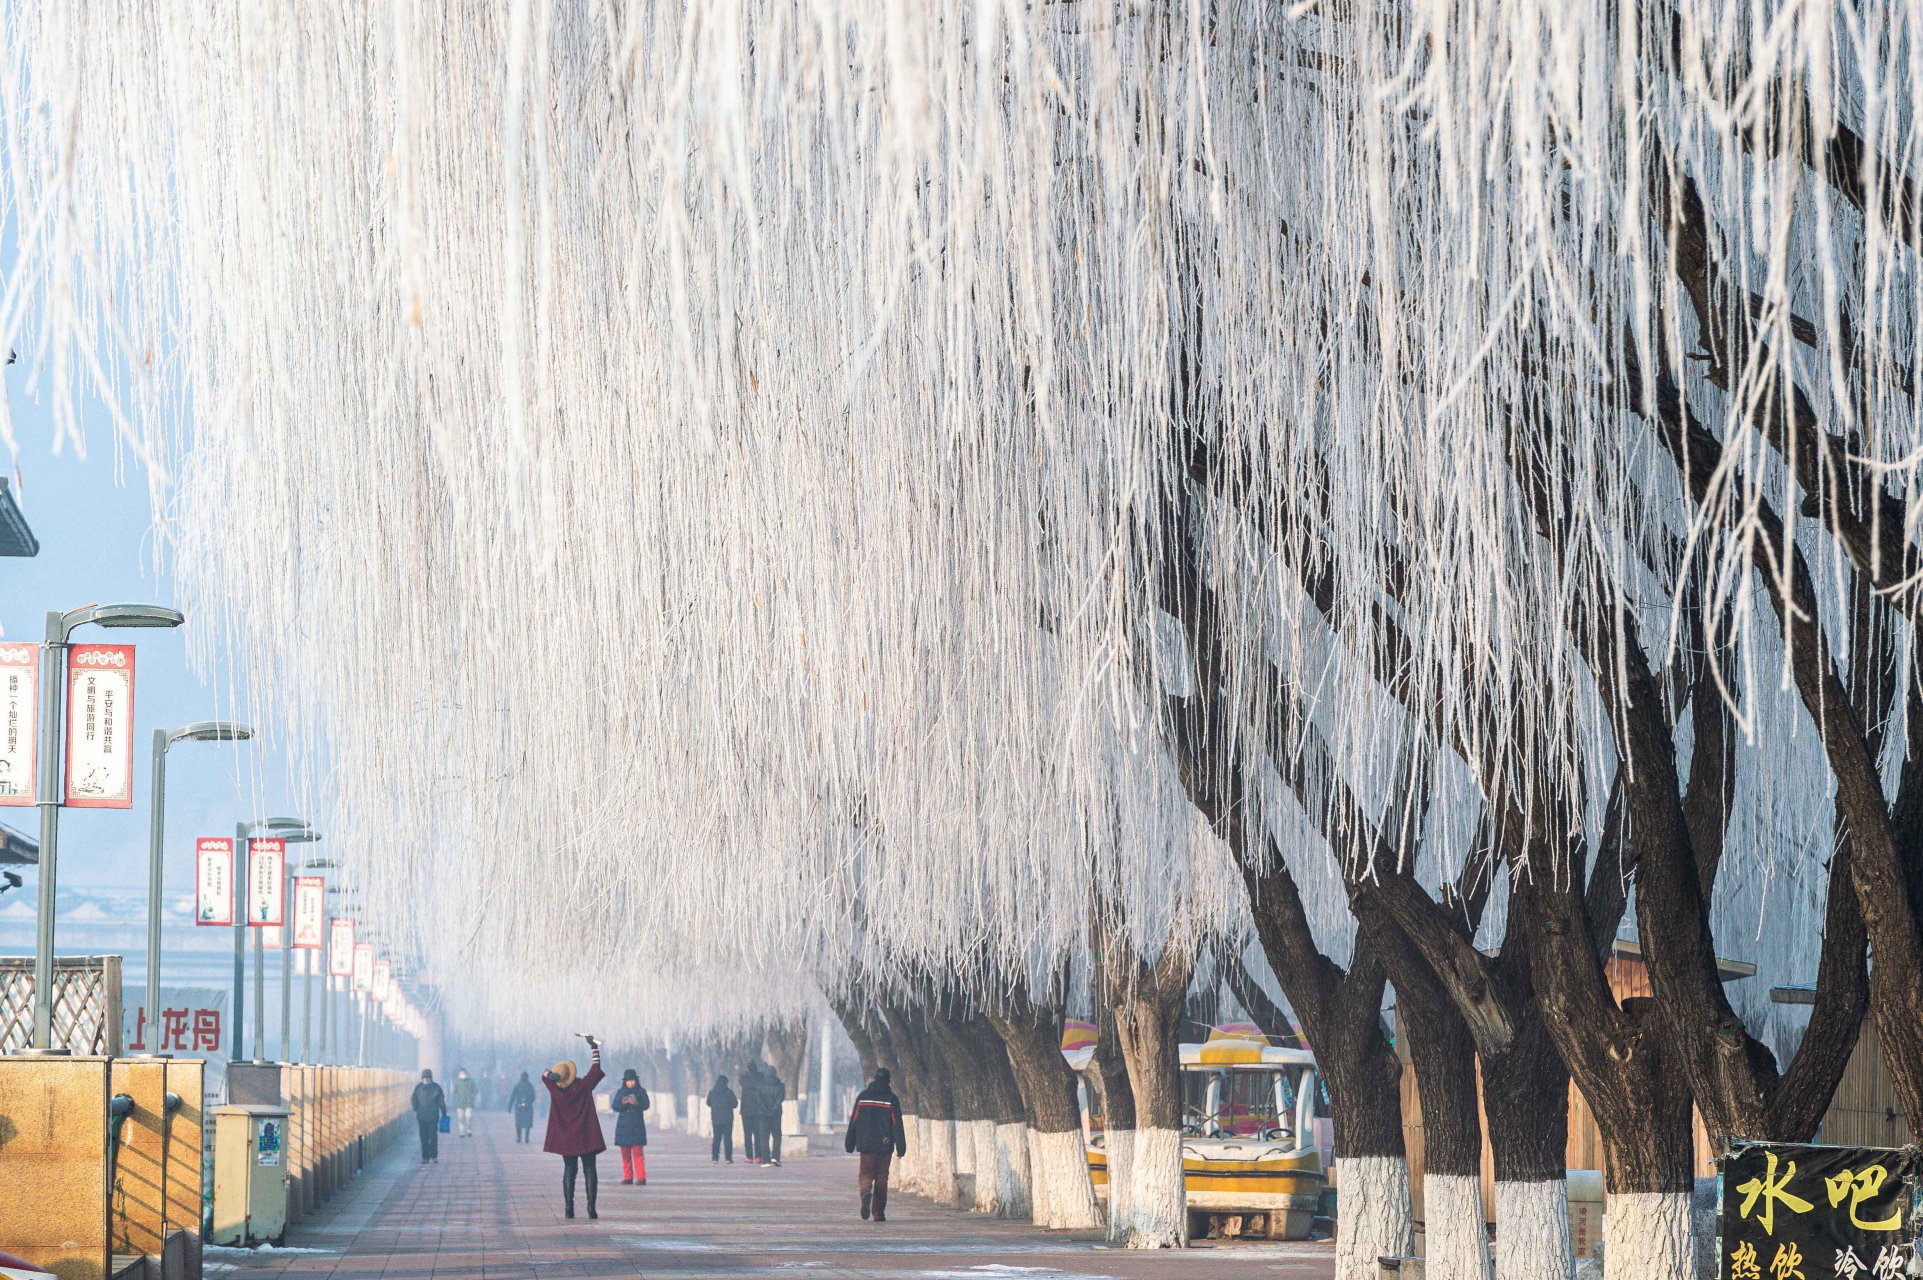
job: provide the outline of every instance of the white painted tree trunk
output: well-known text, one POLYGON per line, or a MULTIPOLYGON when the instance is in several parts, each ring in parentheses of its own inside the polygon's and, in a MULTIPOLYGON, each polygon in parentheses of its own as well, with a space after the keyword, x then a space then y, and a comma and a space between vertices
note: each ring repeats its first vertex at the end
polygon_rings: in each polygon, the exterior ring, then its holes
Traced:
POLYGON ((1603 1223, 1604 1274, 1610 1280, 1691 1280, 1693 1273, 1693 1252, 1691 1236, 1691 1193, 1644 1192, 1609 1195, 1603 1223))
POLYGON ((959 1195, 955 1166, 955 1123, 950 1120, 924 1120, 923 1125, 928 1137, 922 1169, 923 1194, 935 1203, 952 1207, 957 1204, 959 1195))
POLYGON ((1487 1239, 1480 1175, 1425 1175, 1425 1280, 1492 1280, 1493 1270, 1487 1239))
POLYGON ((711 1114, 699 1095, 688 1095, 689 1113, 689 1133, 699 1137, 712 1137, 712 1119, 711 1114))
POLYGON ((1408 1256, 1413 1244, 1413 1214, 1407 1163, 1401 1157, 1353 1157, 1340 1159, 1337 1166, 1338 1200, 1335 1280, 1378 1280, 1381 1256, 1408 1256))
POLYGON ((958 1177, 975 1174, 974 1140, 975 1121, 956 1120, 953 1125, 955 1137, 955 1170, 958 1177))
POLYGON ((991 1120, 972 1121, 972 1146, 975 1153, 976 1172, 974 1210, 986 1214, 1000 1214, 1002 1181, 999 1165, 995 1122, 991 1120))
POLYGON ((1131 1211, 1128 1227, 1127 1247, 1131 1249, 1185 1248, 1188 1240, 1186 1192, 1182 1161, 1182 1134, 1175 1128, 1138 1128, 1135 1132, 1131 1211))
POLYGON ((1024 1123, 997 1124, 995 1131, 999 1202, 997 1215, 1004 1218, 1027 1218, 1031 1212, 1030 1183, 1030 1162, 1026 1139, 1027 1129, 1024 1123))
POLYGON ((903 1113, 903 1128, 908 1150, 894 1164, 894 1176, 890 1186, 905 1192, 918 1193, 920 1189, 917 1169, 924 1150, 923 1133, 919 1116, 912 1113, 903 1113))
POLYGON ((1100 1227, 1101 1219, 1088 1170, 1086 1149, 1080 1129, 1066 1132, 1043 1133, 1032 1130, 1028 1133, 1032 1191, 1036 1204, 1033 1216, 1036 1224, 1054 1229, 1083 1230, 1100 1227))
POLYGON ((1108 1129, 1104 1135, 1104 1149, 1107 1156, 1109 1195, 1107 1209, 1108 1228, 1107 1237, 1111 1243, 1125 1243, 1132 1214, 1133 1192, 1133 1165, 1136 1135, 1134 1129, 1108 1129))
POLYGON ((1569 1222, 1567 1184, 1562 1178, 1542 1181, 1496 1183, 1495 1194, 1497 1222, 1495 1280, 1572 1280, 1574 1259, 1569 1222))

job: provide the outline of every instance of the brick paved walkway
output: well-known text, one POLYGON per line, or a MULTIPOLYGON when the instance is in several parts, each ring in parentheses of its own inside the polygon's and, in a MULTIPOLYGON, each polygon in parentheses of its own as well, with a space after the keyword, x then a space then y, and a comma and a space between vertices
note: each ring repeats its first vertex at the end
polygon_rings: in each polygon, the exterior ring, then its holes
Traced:
POLYGON ((1197 1248, 1185 1253, 1134 1253, 1102 1247, 1100 1239, 934 1207, 911 1194, 892 1197, 887 1224, 865 1223, 857 1218, 852 1157, 797 1158, 776 1169, 709 1163, 706 1143, 682 1134, 657 1134, 648 1149, 648 1186, 620 1186, 618 1151, 604 1154, 598 1221, 561 1218, 558 1158, 516 1143, 505 1113, 477 1114, 474 1138, 442 1137, 440 1163, 423 1169, 410 1136, 316 1216, 288 1231, 286 1251, 208 1250, 208 1275, 223 1280, 268 1275, 378 1280, 568 1280, 610 1277, 688 1278, 791 1277, 795 1280, 1007 1280, 1022 1272, 1038 1280, 1178 1280, 1265 1275, 1284 1280, 1327 1280, 1334 1272, 1329 1243, 1250 1243, 1197 1248))

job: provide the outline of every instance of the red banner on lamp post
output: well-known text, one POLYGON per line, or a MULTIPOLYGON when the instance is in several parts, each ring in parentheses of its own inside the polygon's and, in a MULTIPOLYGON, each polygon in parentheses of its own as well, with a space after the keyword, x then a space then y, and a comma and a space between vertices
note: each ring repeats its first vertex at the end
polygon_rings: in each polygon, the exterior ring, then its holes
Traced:
POLYGON ((354 936, 355 924, 352 917, 333 917, 330 923, 329 960, 328 974, 335 977, 351 977, 354 970, 355 940, 354 936))
POLYGON ((294 915, 292 945, 295 949, 316 950, 322 948, 325 898, 325 879, 317 876, 296 876, 295 881, 294 915))
POLYGON ((228 838, 201 838, 196 841, 196 925, 225 926, 233 925, 233 841, 228 838))
POLYGON ((285 841, 274 836, 248 840, 248 858, 247 923, 251 926, 280 926, 284 925, 285 869, 285 841))
POLYGON ((69 648, 65 804, 72 807, 125 808, 132 807, 134 646, 128 645, 84 644, 69 648))
POLYGON ((34 804, 37 752, 39 646, 27 644, 0 644, 0 806, 30 807, 34 804))

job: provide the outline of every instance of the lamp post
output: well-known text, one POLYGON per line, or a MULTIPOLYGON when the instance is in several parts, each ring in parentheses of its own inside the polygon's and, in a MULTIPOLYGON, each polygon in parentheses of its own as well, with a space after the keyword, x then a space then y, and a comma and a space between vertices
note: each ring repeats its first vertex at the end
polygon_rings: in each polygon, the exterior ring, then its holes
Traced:
MULTIPOLYGON (((292 958, 294 954, 292 926, 284 906, 283 915, 281 969, 281 1060, 292 1062, 290 1018, 292 958)), ((284 903, 293 901, 296 871, 333 868, 339 864, 328 859, 311 859, 297 866, 290 861, 284 864, 284 903)), ((309 973, 304 978, 302 1061, 307 1061, 311 1026, 312 1002, 312 981, 309 973)), ((325 908, 323 904, 321 927, 324 948, 327 929, 325 908)), ((311 838, 316 840, 320 837, 315 834, 311 838)))
MULTIPOLYGON (((277 817, 236 824, 235 863, 238 873, 234 877, 234 981, 232 1061, 243 1061, 243 1037, 245 1022, 245 946, 247 930, 245 857, 247 838, 256 831, 270 831, 285 838, 292 839, 284 833, 309 831, 304 818, 277 817)), ((260 1025, 264 1020, 264 993, 257 991, 256 1010, 256 1057, 264 1051, 260 1036, 260 1025)), ((257 976, 263 953, 256 935, 256 962, 257 976)))
POLYGON ((168 751, 178 741, 244 741, 254 737, 254 729, 238 722, 202 721, 171 730, 155 729, 153 735, 153 780, 150 816, 150 867, 146 983, 147 1016, 150 1021, 158 1022, 162 925, 165 786, 168 751))
POLYGON ((52 1045, 53 984, 57 871, 58 814, 63 801, 61 793, 61 753, 64 722, 62 708, 68 639, 73 631, 89 623, 107 628, 169 628, 181 626, 185 616, 177 610, 150 604, 90 605, 66 612, 48 611, 41 660, 39 710, 40 721, 35 800, 40 820, 40 837, 32 1049, 44 1053, 68 1052, 52 1045))
MULTIPOLYGON (((332 965, 323 963, 323 974, 320 1053, 322 1062, 326 1063, 330 1049, 336 1057, 342 1057, 346 1035, 345 1028, 337 1024, 337 1016, 332 998, 334 981, 331 971, 332 965)), ((358 896, 336 886, 327 886, 326 896, 341 896, 339 907, 347 910, 358 896)), ((327 917, 326 948, 324 955, 332 959, 332 912, 327 917)))

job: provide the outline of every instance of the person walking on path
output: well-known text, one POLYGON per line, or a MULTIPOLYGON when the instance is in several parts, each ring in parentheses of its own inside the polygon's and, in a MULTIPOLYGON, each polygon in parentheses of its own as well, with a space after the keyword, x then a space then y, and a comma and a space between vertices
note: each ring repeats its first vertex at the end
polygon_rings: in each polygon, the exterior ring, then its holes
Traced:
POLYGON ((586 1075, 577 1078, 575 1065, 570 1059, 557 1063, 543 1078, 551 1102, 543 1151, 563 1156, 563 1216, 574 1219, 577 1166, 584 1175, 588 1219, 597 1219, 596 1202, 598 1187, 596 1156, 607 1147, 595 1109, 593 1089, 604 1077, 598 1040, 586 1036, 591 1052, 591 1067, 586 1075))
POLYGON ((729 1087, 728 1076, 720 1075, 706 1097, 706 1104, 710 1111, 713 1136, 711 1147, 711 1162, 719 1162, 725 1149, 727 1163, 733 1163, 733 1147, 732 1132, 737 1101, 736 1095, 729 1087))
POLYGON ((741 1075, 739 1105, 746 1162, 751 1165, 759 1164, 762 1154, 760 1146, 762 1115, 762 1083, 759 1063, 745 1064, 741 1075))
POLYGON ((782 1111, 786 1096, 786 1087, 773 1068, 769 1067, 761 1071, 761 1120, 760 1149, 764 1167, 781 1165, 781 1141, 782 1111))
POLYGON ((452 1102, 461 1137, 471 1137, 473 1112, 479 1095, 477 1082, 469 1075, 465 1068, 459 1068, 452 1089, 452 1102))
POLYGON ((411 1108, 416 1116, 420 1142, 422 1164, 437 1163, 440 1118, 447 1113, 446 1099, 441 1086, 434 1082, 432 1070, 424 1069, 411 1098, 411 1108))
POLYGON ((647 1091, 639 1085, 637 1071, 630 1069, 625 1071, 622 1085, 611 1098, 611 1108, 617 1116, 615 1141, 621 1152, 623 1184, 646 1185, 645 1151, 647 1132, 645 1113, 652 1103, 647 1091))
POLYGON ((880 1067, 869 1085, 859 1094, 848 1122, 845 1139, 845 1151, 859 1154, 858 1182, 861 1218, 885 1222, 889 1171, 892 1158, 906 1155, 905 1133, 899 1100, 890 1087, 890 1071, 880 1067))
POLYGON ((533 1123, 536 1094, 527 1072, 523 1071, 509 1095, 509 1106, 513 1112, 517 1143, 529 1142, 533 1123))

